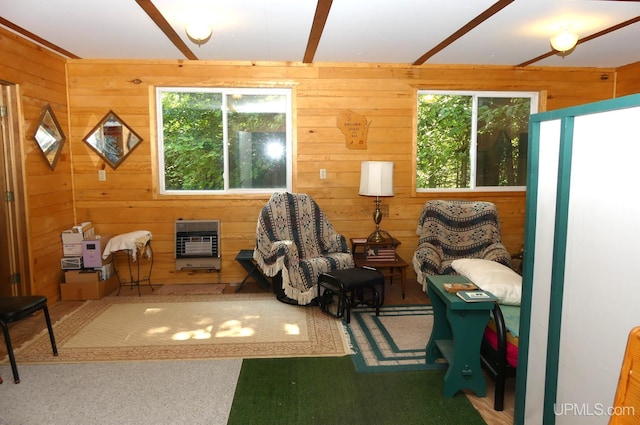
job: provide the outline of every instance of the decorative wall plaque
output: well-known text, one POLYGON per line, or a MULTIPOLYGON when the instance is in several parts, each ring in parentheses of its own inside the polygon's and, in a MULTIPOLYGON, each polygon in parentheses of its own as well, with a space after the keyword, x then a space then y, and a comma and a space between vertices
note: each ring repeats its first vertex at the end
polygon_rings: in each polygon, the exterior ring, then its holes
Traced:
POLYGON ((367 122, 366 117, 349 110, 340 113, 337 118, 337 123, 338 127, 345 137, 346 141, 346 145, 348 149, 367 149, 367 143, 368 129, 371 122, 367 122))

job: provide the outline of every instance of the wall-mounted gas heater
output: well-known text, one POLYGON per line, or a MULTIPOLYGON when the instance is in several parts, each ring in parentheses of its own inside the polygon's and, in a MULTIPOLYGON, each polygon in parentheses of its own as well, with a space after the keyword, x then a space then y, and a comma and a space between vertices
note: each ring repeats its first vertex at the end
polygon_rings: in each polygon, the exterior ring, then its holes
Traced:
POLYGON ((220 245, 220 220, 179 220, 175 222, 175 248, 176 270, 189 269, 206 269, 220 271, 221 266, 220 245))

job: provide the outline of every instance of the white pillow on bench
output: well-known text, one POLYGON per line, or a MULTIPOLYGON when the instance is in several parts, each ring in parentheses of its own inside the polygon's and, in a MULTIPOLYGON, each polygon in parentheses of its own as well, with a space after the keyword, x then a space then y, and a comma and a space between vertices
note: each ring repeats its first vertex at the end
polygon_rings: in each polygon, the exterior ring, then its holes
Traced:
POLYGON ((520 305, 521 301, 522 285, 522 277, 508 267, 500 263, 494 261, 479 259, 457 259, 452 262, 452 266, 455 271, 468 279, 482 289, 490 292, 497 297, 500 304, 511 305, 520 305))

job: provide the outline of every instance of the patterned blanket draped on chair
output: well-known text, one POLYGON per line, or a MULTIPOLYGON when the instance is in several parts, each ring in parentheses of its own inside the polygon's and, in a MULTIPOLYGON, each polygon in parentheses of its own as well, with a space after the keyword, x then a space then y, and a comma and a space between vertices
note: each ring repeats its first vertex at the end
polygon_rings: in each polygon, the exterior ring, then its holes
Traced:
POLYGON ((420 216, 416 233, 419 237, 418 247, 414 254, 413 263, 419 282, 426 292, 426 275, 445 275, 456 274, 451 265, 453 260, 461 258, 475 258, 496 261, 510 267, 511 257, 501 240, 499 213, 494 203, 478 201, 449 201, 437 200, 426 202, 420 216))
POLYGON ((348 248, 345 237, 337 233, 329 221, 314 200, 307 194, 274 193, 259 215, 256 232, 256 248, 254 252, 254 259, 264 274, 273 277, 282 271, 282 282, 284 294, 301 305, 310 304, 317 296, 317 285, 319 273, 354 267, 353 257, 348 248))

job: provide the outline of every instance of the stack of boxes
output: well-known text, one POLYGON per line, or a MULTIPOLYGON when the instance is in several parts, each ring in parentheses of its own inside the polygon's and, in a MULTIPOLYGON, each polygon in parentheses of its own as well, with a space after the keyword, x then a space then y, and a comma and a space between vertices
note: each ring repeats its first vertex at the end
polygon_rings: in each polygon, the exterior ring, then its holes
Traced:
POLYGON ((86 239, 91 239, 95 237, 95 231, 91 222, 85 222, 80 225, 76 226, 71 229, 63 231, 61 235, 63 247, 63 257, 61 260, 61 268, 64 270, 78 270, 83 268, 83 259, 82 242, 86 239))
POLYGON ((68 230, 62 231, 63 255, 61 266, 65 273, 65 282, 61 286, 61 299, 66 300, 78 300, 99 299, 117 289, 118 283, 117 279, 113 274, 110 259, 102 260, 102 252, 109 239, 108 236, 95 235, 95 231, 91 222, 84 222, 68 230))

